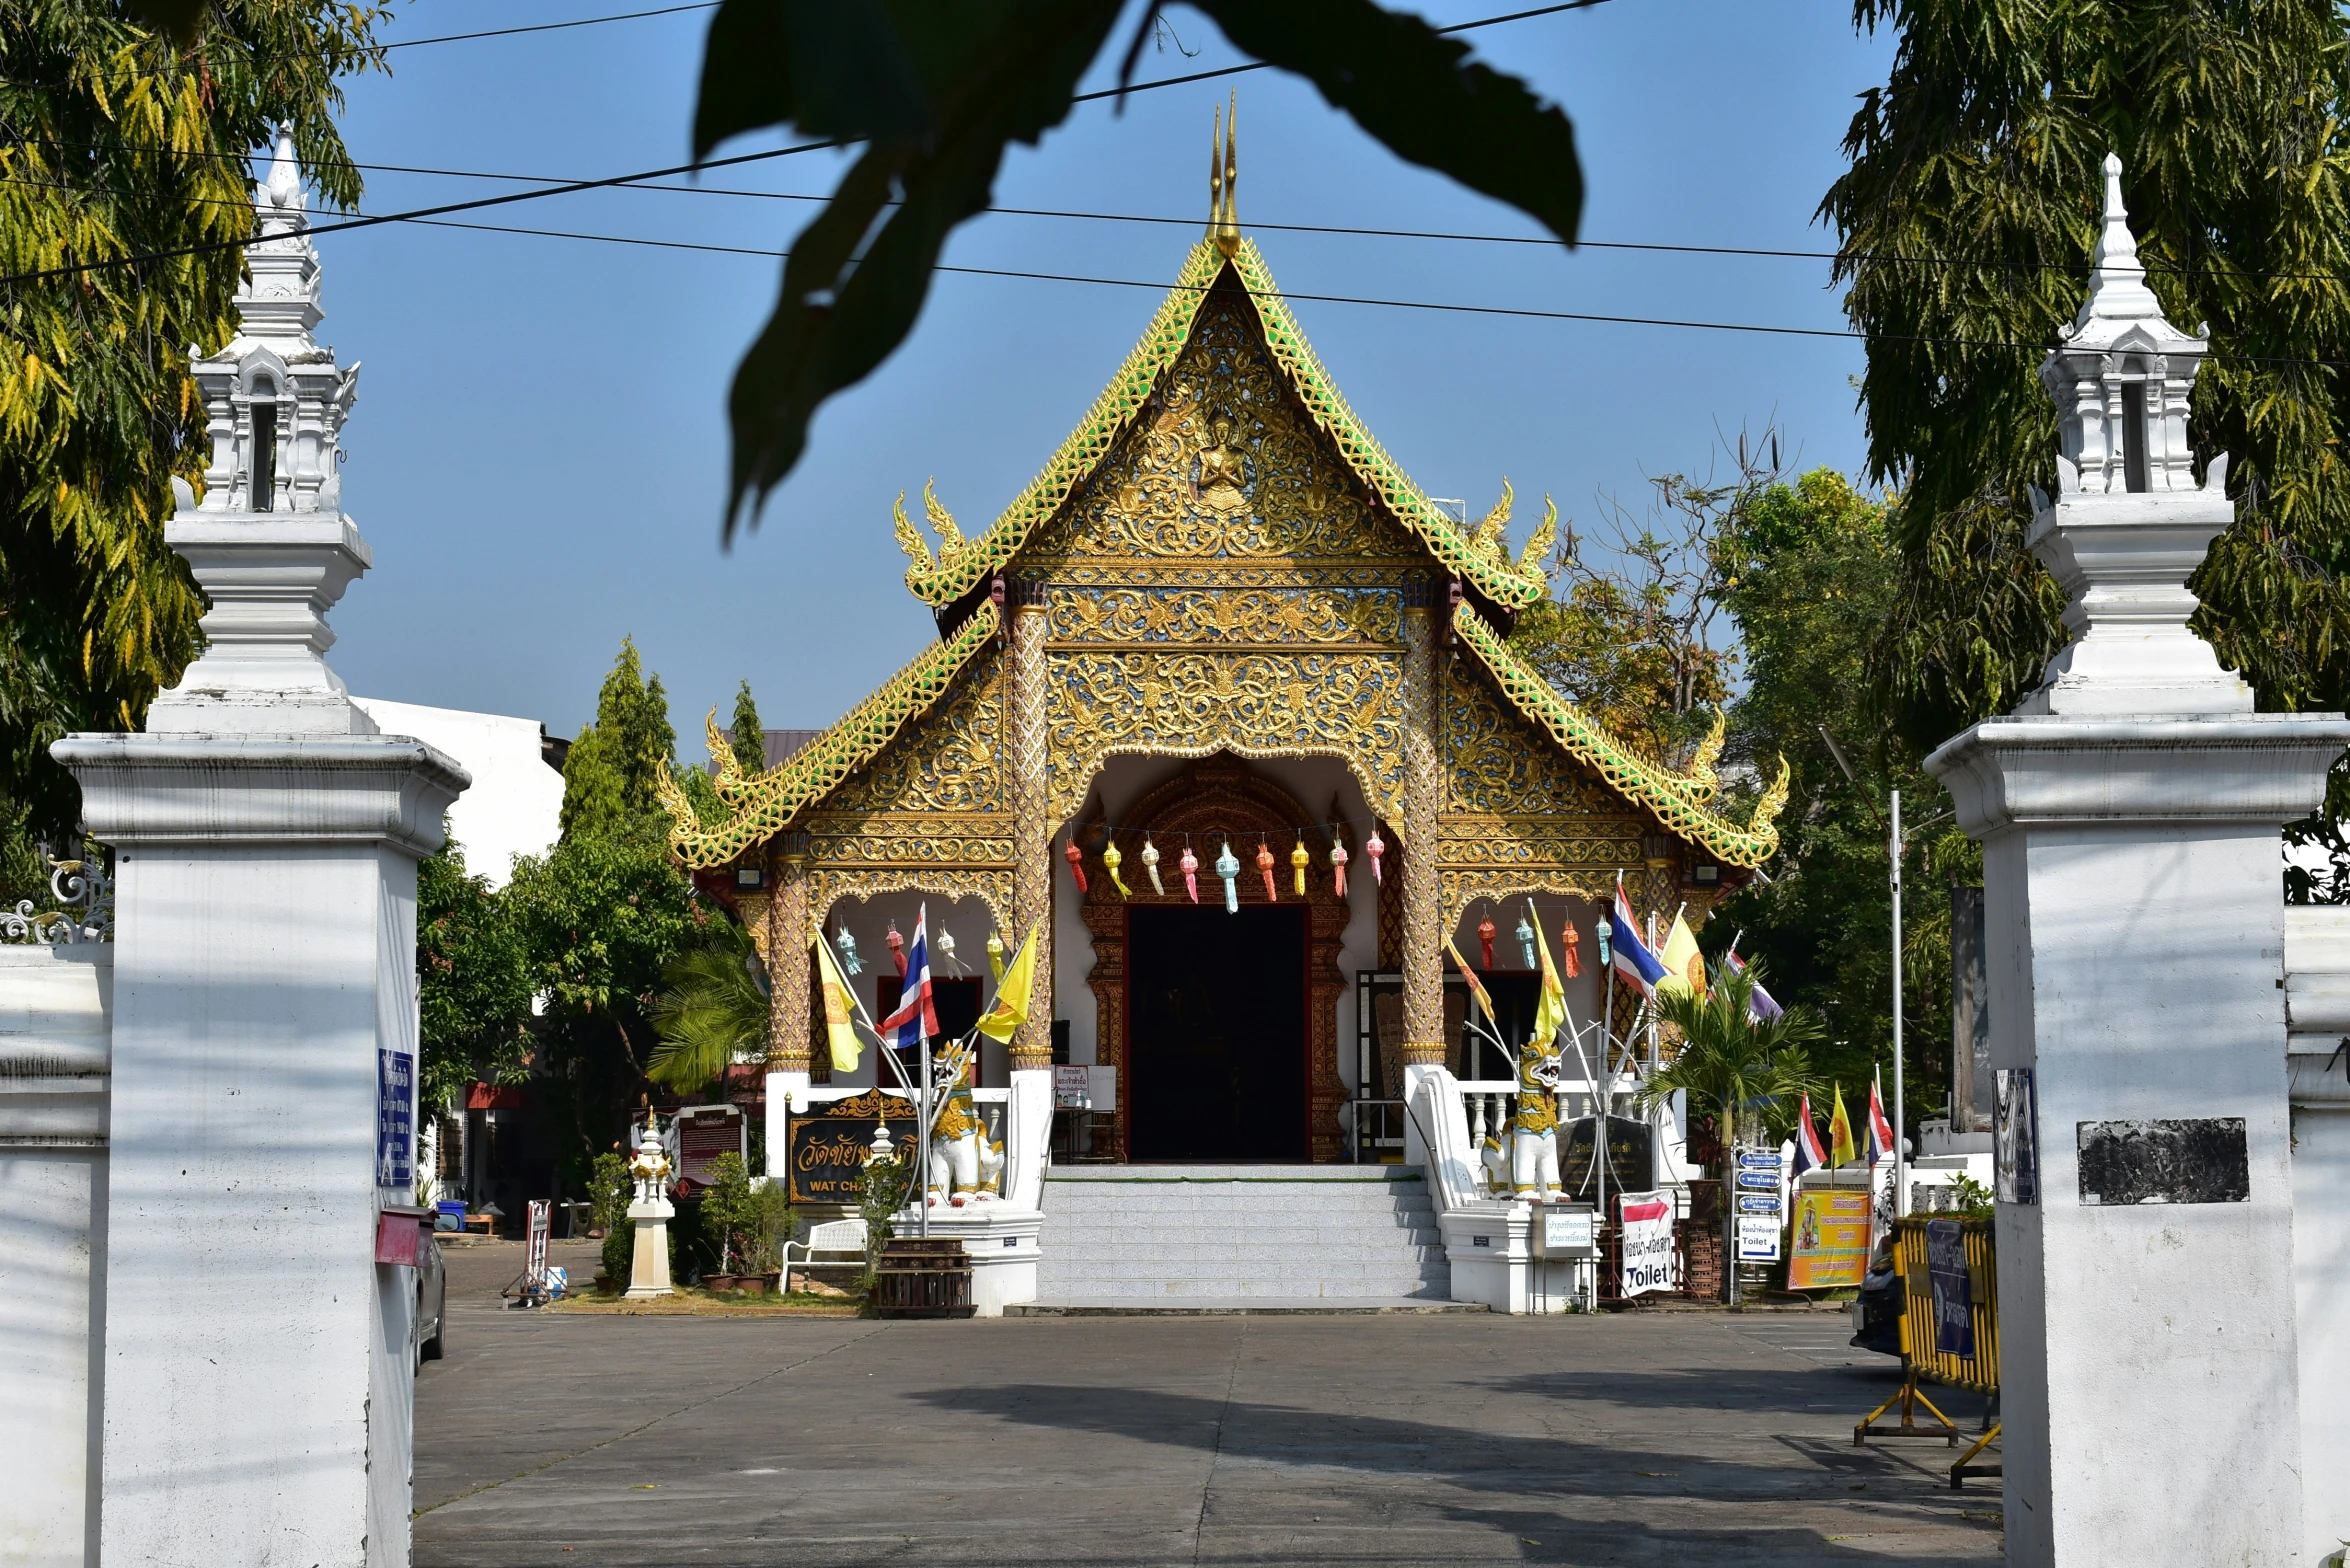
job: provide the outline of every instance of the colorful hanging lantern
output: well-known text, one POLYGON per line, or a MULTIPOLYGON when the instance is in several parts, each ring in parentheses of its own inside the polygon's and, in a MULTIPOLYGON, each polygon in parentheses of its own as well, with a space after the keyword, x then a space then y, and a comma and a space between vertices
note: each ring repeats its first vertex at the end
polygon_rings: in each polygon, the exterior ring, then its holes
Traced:
POLYGON ((1334 843, 1329 857, 1333 871, 1335 891, 1338 898, 1343 901, 1347 896, 1346 869, 1349 857, 1343 842, 1337 840, 1334 831, 1334 843))
POLYGON ((1277 902, 1277 894, 1273 878, 1275 858, 1265 842, 1261 837, 1259 850, 1256 856, 1256 863, 1265 886, 1268 902, 1277 902))
POLYGON ((1607 968, 1612 962, 1610 943, 1612 928, 1604 913, 1595 922, 1595 937, 1597 945, 1598 962, 1603 969, 1607 968))
POLYGON ((1497 929, 1489 914, 1481 919, 1477 931, 1481 946, 1482 967, 1489 971, 1495 969, 1494 943, 1497 929))
POLYGON ((1063 854, 1072 872, 1078 891, 1081 895, 1089 892, 1087 880, 1082 862, 1082 853, 1073 833, 1065 847, 1063 854))
POLYGON ((1383 858, 1386 847, 1375 826, 1365 845, 1365 853, 1369 858, 1374 877, 1375 885, 1383 885, 1383 858))
POLYGON ((852 933, 844 928, 838 933, 837 946, 845 975, 854 976, 861 974, 864 967, 852 933))
POLYGON ((904 950, 904 940, 892 920, 889 925, 886 941, 894 962, 898 976, 903 979, 907 972, 907 960, 904 950))
POLYGON ((1293 871, 1294 894, 1301 899, 1306 896, 1306 874, 1310 861, 1310 854, 1302 843, 1302 832, 1289 858, 1293 871))
POLYGON ((938 944, 941 957, 951 973, 959 975, 960 971, 956 959, 956 945, 951 932, 942 925, 938 944))
POLYGON ((1155 893, 1163 897, 1166 893, 1159 874, 1160 855, 1146 833, 1146 840, 1141 853, 1141 859, 1155 893))
POLYGON ((1539 967, 1535 948, 1536 932, 1527 915, 1522 914, 1517 922, 1515 933, 1521 945, 1524 968, 1531 971, 1539 967))
POLYGON ((1196 875, 1200 863, 1187 841, 1179 860, 1179 865, 1190 900, 1195 906, 1199 903, 1196 875))
POLYGON ((1123 882, 1119 873, 1124 857, 1117 847, 1113 838, 1106 843, 1102 855, 1102 863, 1112 882, 1122 898, 1131 896, 1131 892, 1123 882))
POLYGON ((1241 867, 1238 859, 1225 841, 1214 864, 1214 869, 1224 884, 1226 906, 1228 913, 1236 913, 1238 908, 1236 879, 1241 867))
POLYGON ((1567 979, 1580 978, 1581 966, 1578 952, 1580 937, 1570 916, 1562 925, 1561 937, 1564 973, 1567 979))
POLYGON ((991 975, 994 982, 1000 986, 1004 975, 1004 959, 1005 949, 999 933, 991 930, 986 945, 991 975))

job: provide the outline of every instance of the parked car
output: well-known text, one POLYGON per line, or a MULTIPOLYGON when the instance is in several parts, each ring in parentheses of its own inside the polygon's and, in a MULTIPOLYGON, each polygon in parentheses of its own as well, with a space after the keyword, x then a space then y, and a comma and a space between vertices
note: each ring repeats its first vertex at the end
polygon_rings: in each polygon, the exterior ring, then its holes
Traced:
POLYGON ((438 1241, 428 1234, 422 1238, 416 1274, 416 1297, 414 1321, 415 1364, 420 1369, 423 1361, 440 1359, 444 1352, 446 1289, 443 1255, 438 1241))
POLYGON ((1853 1346, 1895 1356, 1902 1356, 1901 1321, 1905 1309, 1904 1290, 1891 1247, 1880 1246, 1849 1310, 1855 1332, 1850 1341, 1853 1346))

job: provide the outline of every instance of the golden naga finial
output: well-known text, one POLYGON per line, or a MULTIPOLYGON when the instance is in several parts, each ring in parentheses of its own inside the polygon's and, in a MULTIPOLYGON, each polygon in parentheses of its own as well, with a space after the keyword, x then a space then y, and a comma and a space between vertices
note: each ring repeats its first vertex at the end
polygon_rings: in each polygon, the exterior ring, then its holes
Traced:
POLYGON ((935 479, 926 480, 924 495, 927 520, 939 537, 938 557, 942 565, 965 545, 965 539, 951 514, 936 498, 934 492, 935 479))
POLYGON ((1759 800, 1749 822, 1748 833, 1755 838, 1767 841, 1771 851, 1776 849, 1779 836, 1776 820, 1788 797, 1791 780, 1791 768, 1781 753, 1778 775, 1759 800))
POLYGON ((744 774, 733 748, 731 737, 716 723, 716 708, 712 707, 706 719, 706 744, 711 761, 715 766, 714 783, 722 797, 732 800, 734 791, 744 780, 744 774))
POLYGON ((1237 96, 1234 92, 1228 119, 1223 109, 1218 109, 1211 140, 1211 207, 1207 233, 1227 259, 1235 254, 1241 239, 1236 210, 1237 159, 1236 151, 1237 96))
POLYGON ((934 570, 935 566, 928 544, 908 519, 904 506, 905 492, 901 490, 893 507, 893 519, 897 543, 911 563, 907 576, 910 587, 919 579, 928 577, 934 570))
POLYGON ((670 840, 673 846, 682 838, 698 830, 700 826, 698 814, 673 777, 668 763, 664 760, 660 765, 654 781, 660 806, 671 819, 670 840))
POLYGON ((1471 546, 1481 553, 1506 563, 1507 555, 1503 539, 1503 532, 1511 517, 1514 495, 1509 481, 1504 477, 1500 498, 1471 535, 1471 546))
POLYGON ((1522 576, 1533 578, 1545 578, 1545 559, 1555 544, 1557 536, 1557 513, 1554 501, 1546 493, 1544 520, 1528 541, 1517 563, 1517 571, 1522 576))
POLYGON ((1726 739, 1726 709, 1717 705, 1708 733, 1696 748, 1685 776, 1694 797, 1700 801, 1710 800, 1717 791, 1719 782, 1715 764, 1723 751, 1726 739))

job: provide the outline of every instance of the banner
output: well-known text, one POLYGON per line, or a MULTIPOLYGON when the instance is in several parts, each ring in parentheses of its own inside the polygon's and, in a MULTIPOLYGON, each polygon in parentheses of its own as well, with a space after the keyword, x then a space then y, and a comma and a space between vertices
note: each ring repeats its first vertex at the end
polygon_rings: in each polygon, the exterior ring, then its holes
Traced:
POLYGON ((1799 1192, 1795 1201, 1795 1230, 1788 1284, 1791 1290, 1817 1290, 1859 1287, 1865 1275, 1871 1240, 1873 1196, 1867 1189, 1814 1189, 1799 1192))
POLYGON ((1623 1193, 1619 1198, 1621 1229, 1621 1292, 1626 1297, 1676 1288, 1672 1201, 1661 1192, 1623 1193))
POLYGON ((1976 1355, 1969 1274, 1963 1226, 1956 1220, 1932 1220, 1926 1224, 1926 1247, 1930 1293, 1935 1315, 1934 1333, 1936 1349, 1945 1354, 1971 1359, 1976 1355))

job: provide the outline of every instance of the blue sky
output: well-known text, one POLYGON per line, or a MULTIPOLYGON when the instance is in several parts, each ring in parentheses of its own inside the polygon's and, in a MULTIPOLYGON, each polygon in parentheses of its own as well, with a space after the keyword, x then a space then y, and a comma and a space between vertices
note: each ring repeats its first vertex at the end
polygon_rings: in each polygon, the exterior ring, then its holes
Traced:
MULTIPOLYGON (((781 263, 768 259, 398 224, 324 239, 326 319, 319 336, 366 367, 347 434, 346 500, 378 563, 336 612, 336 667, 361 694, 534 717, 567 735, 583 720, 624 633, 665 680, 688 756, 703 712, 750 678, 769 725, 828 724, 934 635, 891 537, 890 501, 931 478, 968 533, 986 526, 1081 416, 1159 303, 1156 290, 944 275, 913 337, 879 373, 825 410, 800 469, 729 552, 717 542, 726 460, 723 402, 736 357, 768 316, 781 263)), ((1647 474, 1707 467, 1718 435, 1777 419, 1803 464, 1860 465, 1856 341, 1474 316, 1305 301, 1296 314, 1356 410, 1427 491, 1486 508, 1509 477, 1522 540, 1548 491, 1570 517, 1593 522, 1606 492, 1641 505, 1647 474)), ((1502 25, 1471 34, 1482 57, 1529 80, 1575 119, 1588 185, 1587 240, 1818 250, 1830 240, 1812 220, 1858 92, 1884 78, 1891 42, 1855 36, 1841 5, 1616 0, 1599 8, 1502 25)), ((1197 219, 1206 209, 1204 154, 1213 106, 1241 92, 1241 220, 1532 235, 1525 218, 1393 158, 1300 82, 1265 71, 1081 108, 1037 149, 1015 150, 997 187, 997 205, 1197 219)), ((582 179, 683 162, 706 12, 391 52, 392 73, 351 82, 344 133, 358 161, 582 179)), ((1841 327, 1826 262, 1262 232, 1257 241, 1287 291, 1773 325, 1841 327)), ((806 201, 616 190, 513 205, 479 222, 780 250, 815 209, 806 201)), ((1157 282, 1171 279, 1195 231, 1166 225, 988 215, 956 235, 949 263, 1157 282)), ((630 10, 619 0, 420 0, 399 10, 386 41, 630 10)), ((841 155, 819 152, 711 174, 701 184, 736 191, 820 194, 839 176, 841 155)), ((370 171, 365 208, 386 212, 519 186, 370 171)), ((1176 6, 1173 29, 1198 58, 1147 56, 1145 79, 1236 61, 1211 22, 1176 6)), ((1485 0, 1425 5, 1442 22, 1511 10, 1485 0)))

